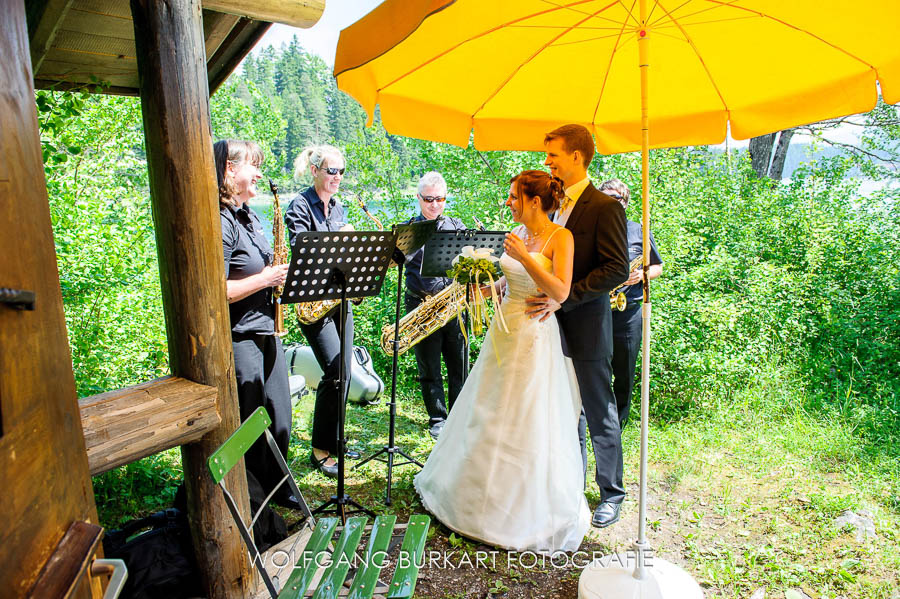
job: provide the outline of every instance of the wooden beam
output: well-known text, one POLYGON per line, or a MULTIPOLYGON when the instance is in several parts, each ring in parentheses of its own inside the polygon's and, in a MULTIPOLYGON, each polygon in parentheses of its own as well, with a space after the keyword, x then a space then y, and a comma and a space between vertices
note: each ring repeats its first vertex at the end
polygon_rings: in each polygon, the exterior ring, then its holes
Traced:
MULTIPOLYGON (((49 89, 58 91, 81 90, 85 88, 85 83, 69 82, 62 82, 50 79, 34 79, 34 85, 35 89, 49 89)), ((102 89, 101 93, 109 95, 134 96, 138 96, 138 90, 134 87, 111 85, 102 89)))
POLYGON ((208 62, 228 36, 232 29, 241 19, 239 16, 220 13, 212 11, 203 10, 203 22, 205 42, 205 50, 208 62))
POLYGON ((271 25, 270 23, 241 18, 231 31, 216 53, 208 61, 209 82, 211 93, 215 93, 222 84, 264 35, 271 25))
POLYGON ((98 525, 80 521, 76 521, 71 524, 42 570, 28 595, 29 598, 38 599, 50 597, 66 599, 74 596, 79 584, 83 583, 90 564, 94 558, 103 536, 104 529, 98 525))
MULTIPOLYGON (((200 0, 131 0, 153 215, 156 237, 171 370, 174 375, 216 387, 222 425, 197 442, 181 447, 194 549, 209 599, 235 599, 246 596, 250 580, 248 556, 219 489, 213 484, 205 461, 240 424, 225 283, 218 196, 212 148, 209 100, 200 0)), ((244 467, 241 463, 231 471, 227 482, 245 519, 250 511, 244 467)))
POLYGON ((248 17, 257 20, 279 23, 301 28, 308 28, 314 25, 322 15, 325 5, 325 0, 284 0, 264 2, 257 0, 203 0, 203 7, 211 10, 248 17))
POLYGON ((219 425, 220 419, 216 410, 217 389, 172 376, 151 381, 135 386, 89 397, 79 400, 81 416, 91 475, 95 475, 173 447, 196 441, 219 425))
POLYGON ((27 14, 32 70, 35 74, 37 72, 54 41, 62 23, 74 0, 28 0, 26 9, 27 14))

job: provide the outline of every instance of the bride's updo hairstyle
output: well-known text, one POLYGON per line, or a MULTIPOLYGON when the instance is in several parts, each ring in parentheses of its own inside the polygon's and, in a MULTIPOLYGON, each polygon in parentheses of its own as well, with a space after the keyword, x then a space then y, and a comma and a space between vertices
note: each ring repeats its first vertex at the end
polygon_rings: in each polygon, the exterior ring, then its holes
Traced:
POLYGON ((543 212, 548 213, 557 210, 565 196, 564 186, 561 179, 553 176, 544 171, 538 170, 526 170, 511 178, 510 183, 516 184, 516 189, 519 196, 526 195, 530 197, 539 197, 541 201, 541 208, 543 212))

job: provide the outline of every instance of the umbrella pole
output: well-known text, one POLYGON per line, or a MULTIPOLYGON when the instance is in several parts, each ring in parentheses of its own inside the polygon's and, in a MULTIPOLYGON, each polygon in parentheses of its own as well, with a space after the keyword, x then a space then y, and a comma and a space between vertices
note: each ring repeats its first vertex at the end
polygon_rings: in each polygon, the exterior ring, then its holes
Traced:
POLYGON ((646 578, 645 563, 645 554, 650 548, 646 538, 646 506, 649 392, 650 325, 651 307, 648 273, 650 241, 649 212, 649 71, 650 64, 649 41, 647 0, 640 0, 640 11, 641 27, 638 40, 641 93, 641 133, 643 266, 641 405, 640 470, 638 538, 635 543, 636 561, 633 577, 639 580, 646 578))

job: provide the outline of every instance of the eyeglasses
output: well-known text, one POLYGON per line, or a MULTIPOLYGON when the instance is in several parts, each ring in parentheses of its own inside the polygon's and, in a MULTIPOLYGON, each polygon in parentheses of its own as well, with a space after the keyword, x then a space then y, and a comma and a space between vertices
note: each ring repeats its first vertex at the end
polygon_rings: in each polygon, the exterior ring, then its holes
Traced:
POLYGON ((624 198, 623 196, 613 192, 605 191, 604 193, 609 196, 617 200, 623 200, 624 198))
POLYGON ((444 202, 447 198, 443 196, 419 196, 422 200, 429 204, 435 202, 444 202))
POLYGON ((333 167, 317 167, 323 170, 330 176, 334 176, 339 174, 343 175, 346 169, 347 168, 340 168, 340 169, 333 167))

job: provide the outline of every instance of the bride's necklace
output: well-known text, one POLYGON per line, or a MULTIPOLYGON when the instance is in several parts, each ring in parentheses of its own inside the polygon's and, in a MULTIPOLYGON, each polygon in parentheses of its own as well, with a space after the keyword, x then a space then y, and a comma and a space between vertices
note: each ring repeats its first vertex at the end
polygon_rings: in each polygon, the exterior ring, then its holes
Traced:
POLYGON ((533 234, 530 231, 526 225, 525 228, 526 230, 523 236, 525 243, 529 244, 541 238, 541 237, 550 226, 552 224, 550 220, 541 229, 541 230, 533 234))

